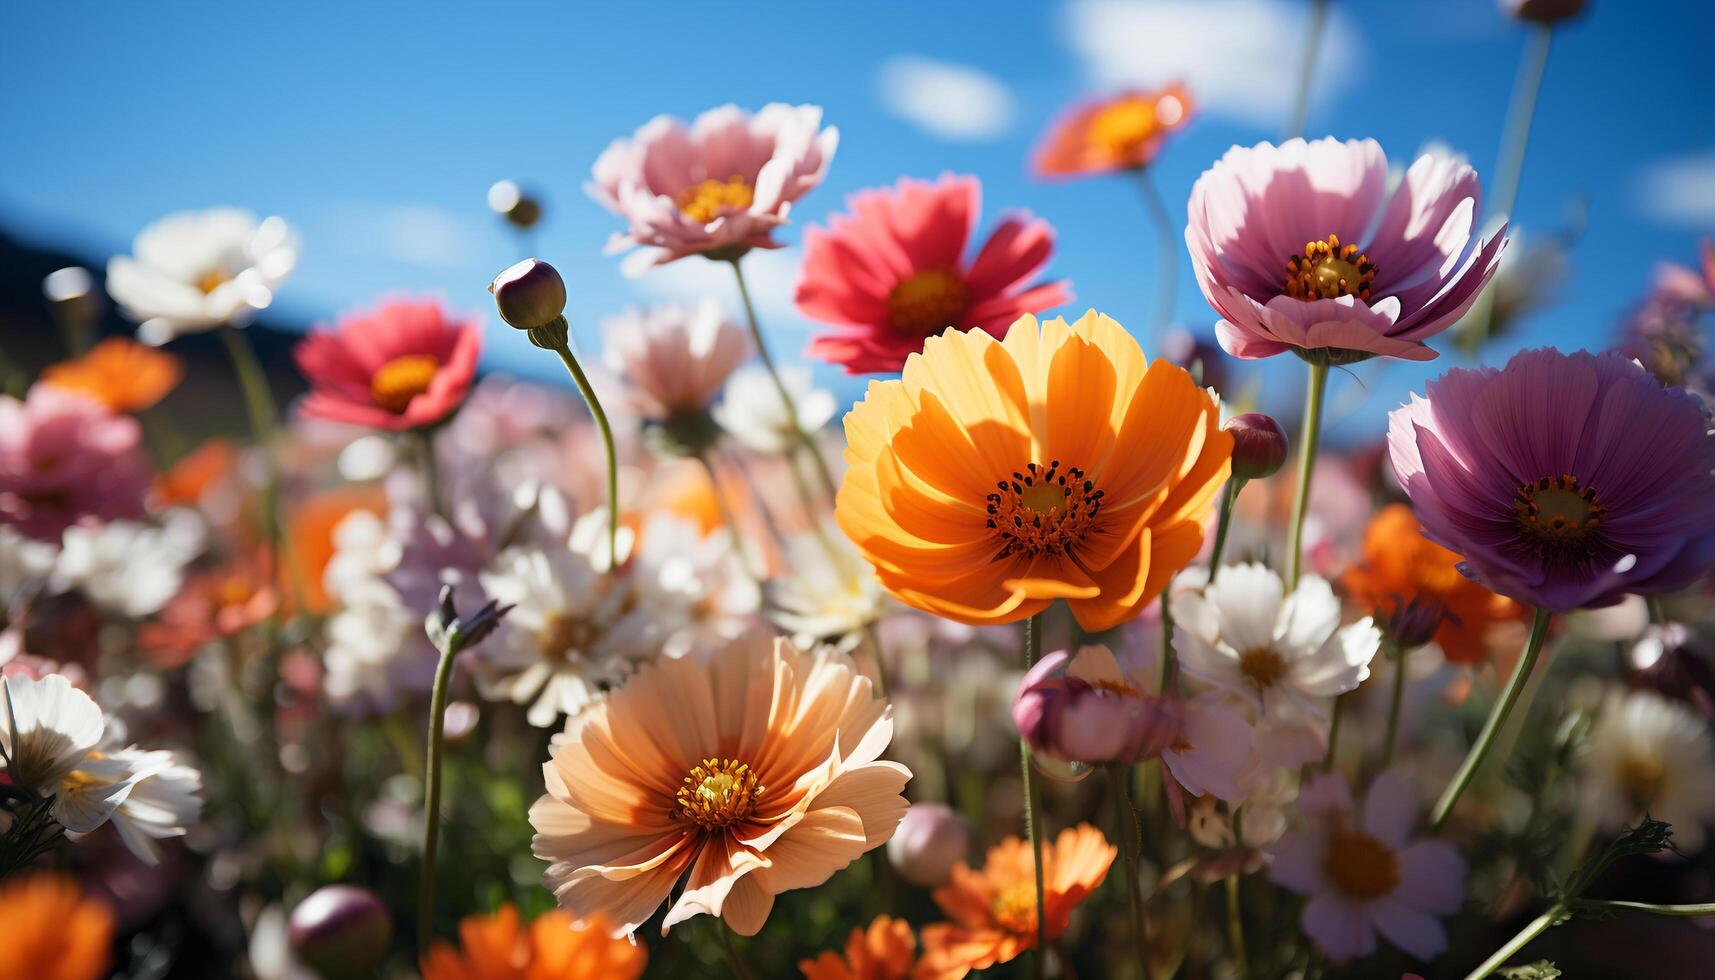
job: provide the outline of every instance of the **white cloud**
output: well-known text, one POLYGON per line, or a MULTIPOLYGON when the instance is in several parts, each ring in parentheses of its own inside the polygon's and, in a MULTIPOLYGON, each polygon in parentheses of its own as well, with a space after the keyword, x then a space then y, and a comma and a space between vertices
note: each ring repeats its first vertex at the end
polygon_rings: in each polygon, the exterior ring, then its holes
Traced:
MULTIPOLYGON (((1185 82, 1201 110, 1277 129, 1289 121, 1295 101, 1310 4, 1285 0, 1078 0, 1066 8, 1064 27, 1072 50, 1083 59, 1091 84, 1103 89, 1185 82)), ((1365 55, 1362 40, 1337 3, 1329 8, 1314 74, 1312 112, 1360 72, 1365 55)))
MULTIPOLYGON (((666 302, 687 305, 712 297, 737 320, 743 313, 731 267, 727 262, 709 261, 693 256, 650 269, 627 281, 639 294, 642 302, 666 302)), ((796 313, 793 300, 801 258, 797 248, 754 249, 742 259, 746 283, 763 325, 771 334, 784 326, 800 327, 802 323, 796 313)))
POLYGON ((877 93, 884 109, 937 137, 955 141, 984 141, 1004 135, 1014 119, 1013 96, 1005 84, 990 74, 971 67, 912 55, 891 58, 879 67, 876 77, 877 93))
POLYGON ((1715 153, 1706 152, 1660 160, 1646 167, 1638 177, 1634 190, 1637 206, 1646 216, 1663 223, 1704 231, 1715 225, 1715 153))

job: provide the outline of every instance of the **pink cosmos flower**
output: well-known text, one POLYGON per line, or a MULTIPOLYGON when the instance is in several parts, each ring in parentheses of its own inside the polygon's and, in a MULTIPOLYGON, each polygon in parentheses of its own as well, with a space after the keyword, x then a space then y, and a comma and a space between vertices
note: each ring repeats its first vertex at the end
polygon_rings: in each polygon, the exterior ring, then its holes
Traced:
POLYGON ((1460 570, 1493 592, 1554 612, 1612 604, 1626 595, 1678 592, 1700 578, 1715 557, 1715 439, 1697 398, 1680 389, 1665 388, 1635 362, 1618 355, 1536 349, 1516 354, 1505 367, 1449 370, 1390 416, 1389 441, 1393 467, 1430 539, 1464 557, 1460 570))
POLYGON ((980 209, 980 184, 976 178, 945 175, 934 183, 903 178, 895 187, 860 192, 849 199, 850 215, 834 215, 826 230, 812 227, 806 233, 803 275, 796 292, 797 307, 804 317, 834 326, 811 340, 809 355, 844 366, 848 374, 898 372, 908 356, 921 350, 925 339, 950 327, 983 330, 1000 338, 1017 318, 1072 301, 1065 281, 1024 284, 1043 269, 1053 252, 1054 234, 1051 226, 1022 211, 1001 220, 973 260, 963 258, 980 209))
POLYGON ((1448 943, 1440 918, 1458 912, 1464 901, 1465 862, 1452 843, 1410 837, 1418 816, 1417 796, 1407 777, 1393 770, 1377 776, 1367 792, 1361 814, 1357 813, 1345 778, 1335 772, 1314 777, 1299 795, 1299 809, 1307 821, 1304 830, 1283 837, 1273 856, 1270 879, 1295 893, 1311 896, 1302 913, 1303 929, 1330 959, 1341 962, 1370 955, 1377 949, 1376 932, 1415 958, 1428 959, 1444 951, 1448 943))
POLYGON ((302 413, 309 417, 395 431, 416 429, 445 420, 463 401, 471 385, 483 342, 480 318, 454 319, 439 302, 431 300, 388 300, 369 311, 349 313, 340 319, 333 331, 319 330, 296 346, 295 358, 312 389, 302 403, 302 413))
POLYGON ((715 253, 725 259, 752 248, 779 248, 772 231, 786 223, 791 204, 821 183, 838 144, 838 129, 821 127, 822 108, 773 103, 753 115, 730 104, 704 112, 688 127, 680 119, 660 115, 636 131, 632 138, 615 140, 597 159, 585 192, 627 222, 627 231, 611 237, 606 250, 612 254, 638 246, 649 248, 647 264, 664 264, 690 255, 715 253))
POLYGON ((1390 194, 1387 156, 1374 140, 1340 142, 1331 138, 1232 148, 1199 178, 1191 194, 1186 238, 1196 275, 1206 298, 1221 316, 1216 332, 1223 348, 1238 358, 1262 358, 1292 350, 1303 356, 1347 363, 1375 355, 1426 361, 1438 356, 1422 342, 1454 324, 1470 307, 1497 267, 1505 231, 1470 249, 1480 194, 1476 172, 1460 159, 1432 153, 1418 158, 1390 194))
POLYGON ((141 447, 141 430, 135 418, 116 414, 89 396, 40 383, 32 387, 24 400, 0 395, 0 522, 33 539, 58 541, 67 527, 87 517, 107 520, 141 517, 152 472, 141 447))
POLYGON ((744 330, 725 318, 716 302, 706 300, 694 308, 667 306, 644 311, 630 310, 604 324, 607 366, 624 382, 623 397, 636 415, 649 421, 664 422, 679 415, 699 413, 707 409, 734 369, 751 354, 751 344, 744 330))

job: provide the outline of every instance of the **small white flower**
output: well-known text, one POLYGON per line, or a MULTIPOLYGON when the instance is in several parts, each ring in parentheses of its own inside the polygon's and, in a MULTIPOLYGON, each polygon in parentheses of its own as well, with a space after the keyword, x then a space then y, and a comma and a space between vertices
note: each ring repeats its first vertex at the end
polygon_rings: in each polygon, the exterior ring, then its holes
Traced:
POLYGON ((661 513, 652 515, 640 532, 641 542, 629 573, 642 603, 689 609, 683 627, 663 640, 662 654, 676 657, 698 652, 711 652, 755 627, 754 616, 761 603, 761 590, 735 551, 731 531, 723 525, 704 534, 697 522, 661 513))
POLYGON ((295 235, 280 217, 258 220, 252 213, 235 207, 171 213, 145 228, 134 241, 132 255, 111 258, 107 273, 107 291, 128 316, 141 322, 139 337, 147 343, 162 344, 182 335, 242 321, 271 304, 274 292, 295 267, 299 250, 295 235))
POLYGON ((51 674, 39 679, 24 677, 0 677, 0 686, 4 692, 3 716, 0 720, 0 746, 8 773, 16 784, 51 794, 100 742, 106 726, 100 709, 87 694, 73 686, 63 675, 51 674))
MULTIPOLYGON (((796 440, 777 387, 765 367, 755 365, 741 368, 728 380, 721 400, 712 411, 718 424, 741 444, 758 453, 777 454, 786 452, 796 440)), ((800 424, 807 433, 817 432, 833 417, 837 406, 832 393, 814 386, 809 368, 802 365, 789 365, 780 370, 781 381, 792 400, 800 424)))
POLYGON ((1174 642, 1185 674, 1230 692, 1260 708, 1265 716, 1324 718, 1326 700, 1355 689, 1369 675, 1369 665, 1380 644, 1381 634, 1368 617, 1341 629, 1341 605, 1326 580, 1306 574, 1289 597, 1278 575, 1260 563, 1224 566, 1213 584, 1199 594, 1185 591, 1174 596, 1171 606, 1175 621, 1174 642))
POLYGON ((112 613, 129 617, 142 617, 158 611, 180 590, 185 566, 202 550, 203 536, 196 518, 169 521, 160 528, 129 520, 110 521, 98 527, 77 524, 65 530, 63 546, 54 568, 54 584, 59 591, 79 589, 96 605, 112 613))
POLYGON ((734 369, 750 355, 750 343, 745 331, 727 319, 714 301, 706 300, 693 308, 666 306, 643 311, 630 310, 603 323, 606 366, 624 382, 623 393, 635 416, 657 422, 706 409, 734 369))
POLYGON ((816 642, 845 640, 881 618, 887 609, 886 597, 870 565, 862 559, 847 536, 829 522, 817 530, 797 535, 785 542, 785 564, 789 573, 767 584, 768 616, 774 623, 793 634, 794 640, 802 648, 816 642))
POLYGON ((400 564, 402 549, 380 517, 360 510, 344 518, 334 530, 335 552, 323 573, 325 591, 339 601, 341 607, 325 622, 324 688, 334 705, 347 713, 384 712, 393 708, 402 692, 426 690, 431 684, 438 656, 423 633, 421 612, 408 608, 398 590, 383 577, 400 564))
POLYGON ((156 840, 182 836, 200 817, 202 781, 200 772, 180 761, 173 752, 162 750, 149 751, 131 747, 117 750, 106 756, 106 760, 137 774, 129 793, 112 814, 112 823, 128 849, 139 859, 152 866, 160 860, 156 840))
POLYGON ((1609 694, 1585 744, 1580 763, 1582 809, 1608 830, 1635 823, 1643 813, 1672 824, 1674 843, 1689 854, 1703 848, 1707 825, 1715 819, 1715 751, 1711 750, 1709 726, 1702 717, 1685 706, 1648 691, 1609 694))

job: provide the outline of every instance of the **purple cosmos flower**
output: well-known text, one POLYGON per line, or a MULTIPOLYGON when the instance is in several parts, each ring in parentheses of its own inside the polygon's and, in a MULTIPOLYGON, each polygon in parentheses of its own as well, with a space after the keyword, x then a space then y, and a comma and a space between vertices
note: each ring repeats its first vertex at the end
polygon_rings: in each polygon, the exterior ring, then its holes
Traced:
POLYGON ((1537 349, 1519 353, 1502 369, 1451 370, 1390 415, 1389 441, 1393 465, 1430 539, 1464 556, 1462 571, 1491 590, 1552 612, 1611 604, 1627 594, 1669 593, 1695 582, 1715 557, 1715 437, 1697 399, 1680 389, 1665 388, 1636 363, 1619 355, 1537 349))
POLYGON ((1390 193, 1387 157, 1374 140, 1340 142, 1331 138, 1232 148, 1199 178, 1191 194, 1186 238, 1197 277, 1206 298, 1222 317, 1216 331, 1223 349, 1239 358, 1261 358, 1293 350, 1306 357, 1344 363, 1379 355, 1426 361, 1437 355, 1421 341, 1448 328, 1468 310, 1497 266, 1505 231, 1470 249, 1479 200, 1478 175, 1462 160, 1437 153, 1420 156, 1390 193))

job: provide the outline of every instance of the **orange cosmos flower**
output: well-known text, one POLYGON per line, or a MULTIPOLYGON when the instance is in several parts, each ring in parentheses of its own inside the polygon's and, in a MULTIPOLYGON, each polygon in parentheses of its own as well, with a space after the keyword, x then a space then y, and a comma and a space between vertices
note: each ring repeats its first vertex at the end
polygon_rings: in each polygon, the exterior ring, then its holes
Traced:
POLYGON ((197 506, 210 488, 235 476, 238 466, 238 450, 235 444, 223 438, 211 438, 179 459, 155 478, 153 489, 160 506, 197 506))
POLYGON ((1449 662, 1475 665, 1487 658, 1487 633, 1496 622, 1525 619, 1526 608, 1512 600, 1493 593, 1463 576, 1456 567, 1462 556, 1423 537, 1421 525, 1408 505, 1395 503, 1381 509, 1367 526, 1362 544, 1362 562, 1348 570, 1340 581, 1353 603, 1373 612, 1382 623, 1397 609, 1418 597, 1437 601, 1448 613, 1433 636, 1449 662))
POLYGON ((74 880, 60 874, 37 874, 0 884, 0 923, 4 923, 4 940, 0 942, 0 977, 39 980, 94 980, 107 975, 110 963, 113 926, 112 915, 104 903, 84 898, 74 880))
POLYGON ((41 380, 52 386, 85 394, 102 403, 115 412, 138 412, 156 404, 181 381, 184 369, 179 358, 128 338, 111 337, 101 341, 81 357, 49 366, 43 371, 41 380))
MULTIPOLYGON (((956 980, 969 972, 1008 962, 1036 943, 1035 866, 1030 843, 1011 836, 989 851, 983 869, 974 871, 962 862, 954 867, 950 883, 933 891, 933 898, 952 921, 926 926, 922 932, 925 969, 939 980, 956 980)), ((1099 830, 1085 823, 1065 830, 1044 851, 1046 938, 1052 941, 1067 929, 1072 909, 1100 885, 1117 853, 1099 830)))
POLYGON ((759 932, 780 891, 815 886, 890 837, 907 807, 900 793, 911 773, 900 764, 878 760, 892 735, 891 710, 844 654, 827 649, 802 654, 787 641, 753 633, 729 643, 709 658, 658 659, 571 722, 543 768, 547 792, 530 810, 536 856, 551 862, 544 879, 563 907, 578 917, 605 914, 619 932, 632 932, 662 904, 682 878, 686 884, 663 922, 663 931, 697 914, 719 915, 741 935, 759 932))
POLYGON ((1051 126, 1042 145, 1038 148, 1034 162, 1035 173, 1043 177, 1077 177, 1145 167, 1154 159, 1166 137, 1184 126, 1191 119, 1193 104, 1186 90, 1176 85, 1156 91, 1132 91, 1075 107, 1051 126))
POLYGON ((436 942, 422 962, 423 980, 553 980, 584 977, 608 980, 636 980, 643 972, 648 958, 646 949, 625 939, 612 937, 612 925, 599 916, 578 924, 565 911, 550 911, 523 928, 517 907, 508 903, 491 915, 474 915, 463 918, 458 926, 462 949, 443 941, 436 942))
POLYGON ((332 601, 323 584, 323 574, 335 551, 334 531, 344 518, 360 510, 384 516, 388 510, 385 492, 377 486, 343 486, 310 496, 294 508, 288 521, 290 565, 287 571, 295 574, 297 592, 308 612, 320 614, 332 610, 332 601))
POLYGON ((848 937, 844 956, 831 951, 824 952, 814 959, 803 959, 797 964, 806 980, 910 980, 924 975, 924 971, 916 966, 916 938, 907 922, 881 914, 866 928, 854 928, 848 937))
POLYGON ((865 397, 846 418, 848 470, 837 498, 837 519, 891 594, 919 609, 970 625, 1009 624, 1042 611, 1056 598, 1066 598, 1084 630, 1101 631, 1135 617, 1199 551, 1212 496, 1229 475, 1232 437, 1219 428, 1218 405, 1184 370, 1162 359, 1147 363, 1136 341, 1116 322, 1091 310, 1075 323, 1022 317, 1001 342, 983 331, 946 331, 908 359, 900 381, 871 382, 865 397))

